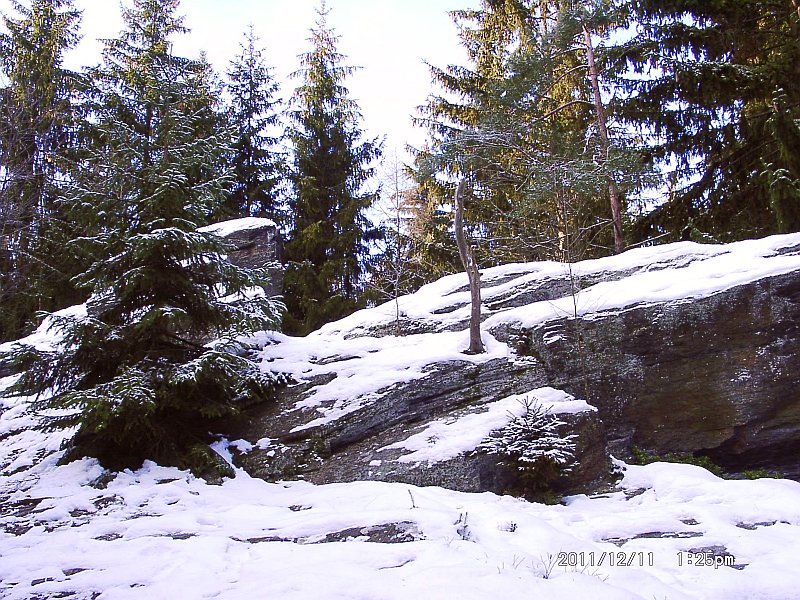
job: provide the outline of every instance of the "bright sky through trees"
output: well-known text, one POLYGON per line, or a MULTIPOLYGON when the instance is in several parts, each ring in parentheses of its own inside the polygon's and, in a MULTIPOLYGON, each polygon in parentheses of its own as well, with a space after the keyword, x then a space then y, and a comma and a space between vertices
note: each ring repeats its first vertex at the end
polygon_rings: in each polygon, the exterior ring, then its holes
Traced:
MULTIPOLYGON (((423 103, 431 88, 429 72, 424 60, 440 66, 452 63, 464 64, 466 59, 447 11, 478 6, 478 0, 326 0, 330 11, 329 22, 340 37, 339 50, 347 56, 349 64, 360 68, 347 83, 352 96, 361 106, 368 135, 388 135, 387 147, 403 147, 407 142, 418 146, 424 139, 424 131, 412 127, 410 118, 417 106, 423 103)), ((224 72, 238 50, 248 24, 252 22, 266 52, 266 59, 281 83, 281 96, 286 97, 300 82, 288 78, 299 66, 298 55, 309 50, 309 29, 317 19, 319 0, 182 0, 179 10, 191 32, 176 41, 175 53, 195 58, 203 49, 218 72, 224 72)), ((96 40, 116 36, 122 27, 118 2, 113 0, 76 0, 76 6, 83 10, 82 31, 84 38, 79 48, 69 55, 69 66, 73 68, 99 63, 101 44, 96 40)), ((9 0, 0 0, 0 10, 7 12, 11 9, 9 0)))

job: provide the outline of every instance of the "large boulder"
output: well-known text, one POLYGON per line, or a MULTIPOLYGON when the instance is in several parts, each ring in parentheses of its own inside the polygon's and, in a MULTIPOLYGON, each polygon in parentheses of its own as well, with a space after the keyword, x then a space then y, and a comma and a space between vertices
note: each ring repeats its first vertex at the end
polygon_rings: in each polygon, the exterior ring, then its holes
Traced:
POLYGON ((562 434, 576 436, 575 467, 554 483, 554 491, 562 493, 587 493, 597 489, 609 481, 611 466, 606 448, 606 429, 593 407, 557 390, 536 385, 541 382, 541 371, 534 365, 507 359, 494 359, 478 365, 460 361, 441 363, 413 384, 397 384, 378 391, 380 397, 338 419, 306 427, 313 413, 291 409, 306 398, 310 388, 306 384, 280 391, 278 404, 255 410, 251 421, 236 433, 246 440, 235 460, 252 475, 273 481, 301 477, 316 483, 370 480, 401 482, 417 485, 434 485, 467 492, 492 491, 502 493, 516 488, 519 473, 501 465, 499 457, 475 450, 477 446, 493 429, 502 427, 520 407, 515 399, 526 394, 535 401, 540 401, 564 422, 562 434))
POLYGON ((678 244, 630 251, 615 257, 574 264, 538 263, 504 266, 482 271, 484 355, 466 356, 469 295, 465 274, 446 277, 394 302, 352 315, 304 338, 269 335, 262 352, 264 368, 290 373, 298 383, 280 392, 276 404, 255 408, 248 423, 234 431, 240 451, 236 460, 255 475, 271 479, 303 477, 318 483, 370 479, 443 486, 468 491, 513 489, 514 473, 498 465, 497 457, 475 451, 481 435, 447 453, 437 451, 451 443, 449 424, 476 418, 484 428, 490 412, 517 394, 557 394, 587 401, 586 409, 565 416, 565 435, 576 435, 579 467, 557 484, 560 492, 596 491, 609 480, 609 454, 625 459, 636 448, 655 454, 704 455, 731 471, 763 466, 800 478, 800 234, 725 245, 678 244), (429 436, 433 454, 408 450, 430 431, 445 432, 429 436))
POLYGON ((611 451, 625 457, 634 446, 656 454, 704 454, 725 468, 736 470, 758 467, 773 468, 800 478, 800 273, 795 272, 766 278, 694 301, 635 307, 617 314, 595 315, 591 318, 562 319, 518 332, 522 352, 536 357, 544 367, 548 383, 574 393, 581 393, 598 408, 609 430, 611 451))

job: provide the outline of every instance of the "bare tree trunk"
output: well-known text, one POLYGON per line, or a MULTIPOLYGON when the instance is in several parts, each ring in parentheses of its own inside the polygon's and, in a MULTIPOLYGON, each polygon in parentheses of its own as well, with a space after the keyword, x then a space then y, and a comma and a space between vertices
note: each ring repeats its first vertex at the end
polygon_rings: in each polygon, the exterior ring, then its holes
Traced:
POLYGON ((400 255, 401 241, 401 195, 399 177, 399 162, 396 149, 394 153, 393 172, 393 191, 396 244, 396 255, 397 267, 395 270, 393 281, 393 290, 395 309, 395 335, 399 337, 401 333, 399 299, 400 291, 399 291, 403 268, 403 259, 400 255))
POLYGON ((486 352, 481 337, 480 327, 481 307, 480 284, 480 274, 474 256, 472 248, 468 246, 464 231, 464 211, 462 194, 465 182, 460 181, 455 192, 455 204, 454 225, 456 241, 458 246, 461 261, 468 276, 469 282, 471 301, 470 330, 470 343, 467 353, 476 354, 486 352))
MULTIPOLYGON (((588 72, 592 85, 597 124, 604 151, 609 152, 609 138, 607 126, 607 122, 600 91, 599 81, 590 31, 584 22, 582 26, 587 54, 588 72)), ((622 224, 620 192, 612 175, 608 175, 608 188, 611 208, 614 238, 615 253, 622 253, 625 248, 622 224)))

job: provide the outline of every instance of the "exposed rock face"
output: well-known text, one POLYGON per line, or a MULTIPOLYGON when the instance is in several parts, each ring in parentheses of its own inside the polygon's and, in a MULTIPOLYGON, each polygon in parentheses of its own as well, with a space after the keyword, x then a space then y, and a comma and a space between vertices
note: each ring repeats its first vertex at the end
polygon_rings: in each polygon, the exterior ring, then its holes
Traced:
POLYGON ((283 271, 280 267, 283 251, 282 239, 274 222, 267 219, 253 218, 242 218, 215 224, 201 229, 216 234, 234 245, 237 249, 230 257, 231 262, 242 267, 253 268, 269 267, 269 283, 265 287, 266 293, 270 296, 281 296, 283 292, 283 271))
POLYGON ((734 470, 757 467, 774 467, 795 478, 800 477, 800 272, 766 278, 699 300, 636 308, 612 315, 596 315, 591 319, 564 319, 518 333, 527 341, 523 351, 541 360, 548 384, 585 397, 598 408, 609 430, 611 452, 624 456, 635 446, 657 453, 703 453, 722 466, 734 470), (582 356, 575 339, 582 337, 582 356))
MULTIPOLYGON (((508 468, 499 466, 497 457, 475 452, 465 452, 448 459, 434 462, 403 461, 401 457, 409 452, 396 448, 386 448, 421 431, 434 420, 444 417, 453 420, 483 411, 488 403, 538 387, 542 380, 542 371, 531 363, 498 359, 479 365, 456 361, 437 365, 427 376, 408 385, 397 385, 385 390, 380 399, 332 423, 296 430, 310 415, 295 411, 284 412, 306 395, 308 385, 285 389, 279 395, 279 403, 256 412, 253 420, 236 432, 252 442, 265 437, 275 441, 263 449, 255 448, 236 457, 237 463, 254 475, 270 480, 278 480, 300 476, 315 483, 372 480, 401 482, 417 485, 435 485, 466 492, 494 491, 500 493, 513 488, 518 475, 508 468)), ((609 480, 610 464, 607 452, 605 427, 595 411, 558 416, 568 424, 563 433, 577 434, 576 467, 557 484, 557 491, 573 493, 589 492, 601 486, 609 480)))
POLYGON ((421 349, 467 328, 469 297, 464 276, 445 278, 400 301, 400 337, 396 337, 395 306, 371 309, 330 325, 304 339, 301 353, 292 337, 280 340, 264 351, 265 364, 290 365, 301 384, 283 391, 276 405, 261 408, 238 434, 252 443, 267 437, 272 442, 236 458, 254 475, 275 479, 301 476, 318 483, 371 479, 442 486, 465 491, 504 491, 512 486, 515 474, 497 466, 497 458, 469 451, 435 463, 405 461, 401 449, 387 449, 437 421, 480 412, 500 398, 547 386, 586 400, 599 411, 570 415, 570 429, 578 435, 579 469, 559 483, 562 492, 589 492, 601 488, 609 479, 609 454, 626 459, 634 447, 657 454, 702 454, 731 471, 764 466, 800 479, 800 235, 724 246, 673 245, 565 267, 547 263, 490 269, 483 272, 484 334, 492 342, 487 360, 431 359, 422 374, 388 386, 367 385, 377 373, 369 358, 383 348, 377 341, 406 340, 407 351, 397 355, 413 371, 414 343, 421 349), (317 401, 314 394, 344 379, 358 384, 317 401), (282 360, 303 354, 300 363, 282 360))

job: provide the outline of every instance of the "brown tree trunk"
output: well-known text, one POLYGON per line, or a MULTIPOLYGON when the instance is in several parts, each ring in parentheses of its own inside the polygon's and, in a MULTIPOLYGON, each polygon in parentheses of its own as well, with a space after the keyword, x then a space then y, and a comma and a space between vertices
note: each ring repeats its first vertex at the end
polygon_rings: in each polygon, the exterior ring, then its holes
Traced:
MULTIPOLYGON (((609 138, 607 126, 607 122, 600 91, 599 81, 590 31, 584 23, 583 30, 585 45, 587 53, 588 73, 592 85, 598 130, 604 151, 609 152, 609 138)), ((625 248, 621 215, 621 198, 619 190, 613 176, 608 174, 608 187, 614 234, 614 241, 615 253, 622 253, 625 248)))
POLYGON ((460 181, 455 192, 455 202, 454 225, 456 241, 458 246, 461 261, 468 276, 469 282, 471 301, 470 330, 470 344, 467 353, 476 354, 486 352, 481 337, 480 327, 481 309, 480 282, 480 274, 474 256, 472 248, 468 246, 464 230, 464 211, 462 194, 465 182, 460 181))

